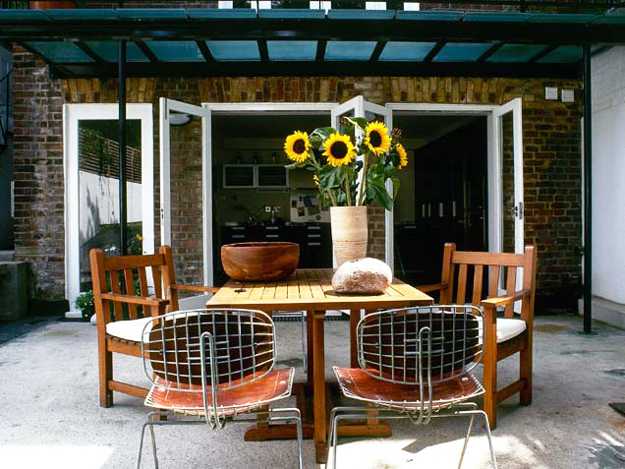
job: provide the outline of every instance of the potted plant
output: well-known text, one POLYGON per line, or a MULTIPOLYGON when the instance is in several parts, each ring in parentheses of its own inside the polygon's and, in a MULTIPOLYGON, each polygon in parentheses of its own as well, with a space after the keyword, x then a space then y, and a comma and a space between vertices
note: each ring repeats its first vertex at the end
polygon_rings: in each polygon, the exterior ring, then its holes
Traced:
POLYGON ((334 253, 338 266, 346 261, 366 257, 368 232, 367 223, 367 205, 376 202, 388 210, 393 209, 393 201, 399 189, 399 182, 396 172, 406 166, 408 162, 406 150, 399 141, 400 132, 395 130, 391 133, 383 123, 378 121, 370 122, 363 118, 354 118, 344 117, 344 133, 332 127, 319 128, 309 133, 297 131, 286 137, 284 147, 285 154, 292 162, 288 167, 305 168, 313 173, 313 179, 318 189, 322 205, 330 207, 331 227, 334 253), (385 183, 390 180, 393 184, 393 194, 389 194, 385 183))
POLYGON ((88 321, 95 313, 94 302, 94 298, 92 290, 87 291, 83 292, 76 298, 75 303, 76 307, 80 310, 83 320, 88 321))

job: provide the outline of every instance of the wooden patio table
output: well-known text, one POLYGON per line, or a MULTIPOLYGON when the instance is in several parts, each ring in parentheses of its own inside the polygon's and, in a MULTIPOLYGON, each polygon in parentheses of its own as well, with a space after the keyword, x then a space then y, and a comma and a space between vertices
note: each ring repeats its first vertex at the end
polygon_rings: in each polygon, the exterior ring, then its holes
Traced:
MULTIPOLYGON (((299 269, 285 281, 262 283, 229 281, 208 301, 207 307, 236 307, 261 310, 269 314, 275 311, 306 311, 308 319, 308 390, 313 399, 313 425, 304 424, 304 437, 314 437, 317 462, 325 462, 326 455, 327 423, 324 336, 324 319, 327 310, 350 310, 350 358, 352 367, 357 367, 356 328, 362 309, 366 312, 390 308, 433 304, 433 298, 396 278, 382 295, 347 295, 334 292, 331 283, 333 269, 299 269)), ((265 440, 295 438, 295 427, 287 425, 267 425, 266 420, 259 419, 258 424, 247 431, 245 437, 246 441, 261 441, 265 440)), ((373 416, 371 420, 362 425, 340 426, 340 434, 347 435, 390 436, 390 429, 386 424, 378 423, 373 416)), ((305 410, 304 393, 302 389, 296 393, 300 410, 305 410)))

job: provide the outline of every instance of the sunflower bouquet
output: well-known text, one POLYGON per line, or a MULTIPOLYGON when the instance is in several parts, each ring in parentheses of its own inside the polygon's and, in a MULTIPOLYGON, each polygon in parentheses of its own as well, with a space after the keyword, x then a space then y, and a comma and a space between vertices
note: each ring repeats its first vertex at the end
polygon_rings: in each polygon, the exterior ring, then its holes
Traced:
POLYGON ((406 166, 408 162, 406 150, 399 141, 400 133, 397 129, 392 132, 380 121, 368 122, 367 119, 343 117, 343 133, 331 127, 319 128, 310 133, 296 131, 285 138, 284 147, 285 154, 292 162, 289 167, 304 168, 312 172, 314 181, 319 190, 321 201, 324 206, 361 206, 376 202, 391 211, 399 186, 397 172, 406 166), (389 179, 393 184, 393 195, 389 194, 385 184, 389 179))

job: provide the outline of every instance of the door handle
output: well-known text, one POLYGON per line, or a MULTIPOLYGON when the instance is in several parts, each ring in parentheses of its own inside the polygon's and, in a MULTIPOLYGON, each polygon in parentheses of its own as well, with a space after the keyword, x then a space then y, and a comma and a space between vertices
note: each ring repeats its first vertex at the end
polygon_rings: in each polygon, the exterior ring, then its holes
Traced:
POLYGON ((514 205, 511 209, 511 215, 513 218, 517 218, 522 221, 524 214, 524 209, 523 202, 519 202, 518 204, 514 205))

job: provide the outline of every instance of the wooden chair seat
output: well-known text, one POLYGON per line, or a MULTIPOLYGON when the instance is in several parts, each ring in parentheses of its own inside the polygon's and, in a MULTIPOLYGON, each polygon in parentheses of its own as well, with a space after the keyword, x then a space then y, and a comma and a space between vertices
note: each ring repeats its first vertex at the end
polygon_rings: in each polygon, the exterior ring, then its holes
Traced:
MULTIPOLYGON (((370 370, 366 371, 360 368, 347 368, 333 367, 334 372, 342 391, 346 397, 396 409, 408 409, 421 407, 422 403, 414 399, 419 395, 419 384, 400 384, 381 380, 370 375, 376 371, 370 370)), ((469 399, 483 394, 484 390, 478 380, 468 373, 445 381, 433 384, 432 393, 432 403, 435 408, 442 408, 457 402, 469 399)), ((429 395, 426 387, 424 392, 428 402, 429 395)))
MULTIPOLYGON (((521 319, 511 318, 498 318, 496 323, 497 335, 497 343, 500 344, 508 341, 522 334, 527 330, 527 325, 525 321, 521 319)), ((483 337, 483 321, 481 317, 478 318, 480 330, 480 337, 483 337)))
POLYGON ((144 327, 151 320, 151 316, 132 320, 113 321, 106 324, 106 331, 107 335, 120 339, 137 343, 140 343, 142 339, 142 335, 144 327))
MULTIPOLYGON (((294 372, 294 368, 274 369, 260 379, 237 386, 218 391, 218 412, 220 416, 236 415, 248 412, 291 395, 294 372)), ((204 415, 204 404, 201 385, 189 384, 189 391, 179 390, 179 383, 169 382, 162 378, 157 377, 146 398, 145 405, 154 408, 177 411, 195 415, 204 415)), ((208 386, 206 398, 209 406, 212 405, 212 399, 211 388, 208 386)))

